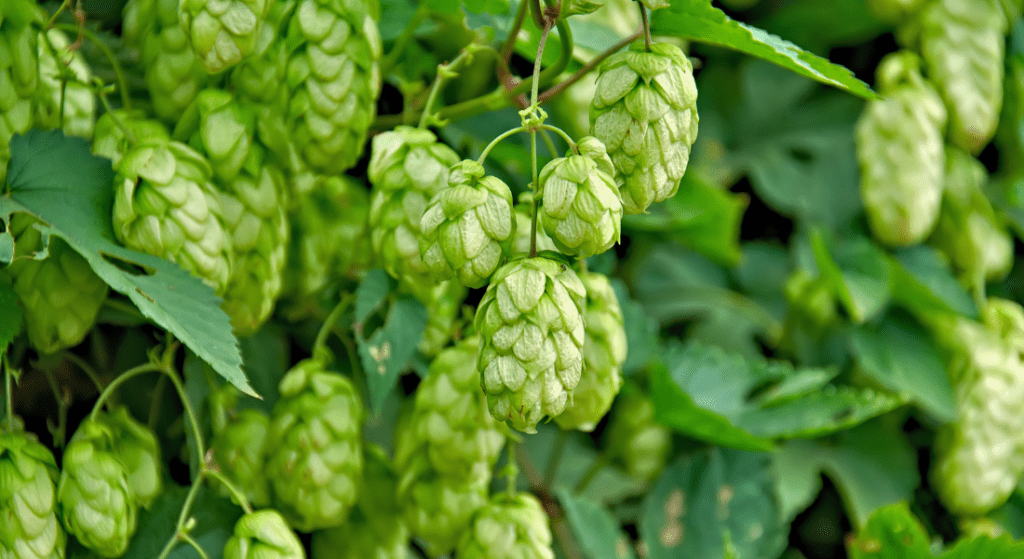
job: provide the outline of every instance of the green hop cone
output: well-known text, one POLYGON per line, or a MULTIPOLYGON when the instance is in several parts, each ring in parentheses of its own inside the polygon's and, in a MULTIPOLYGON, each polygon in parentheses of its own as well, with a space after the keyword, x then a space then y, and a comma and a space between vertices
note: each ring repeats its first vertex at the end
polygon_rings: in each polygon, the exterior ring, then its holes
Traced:
POLYGON ((869 101, 856 126, 855 139, 861 174, 861 193, 873 237, 887 244, 896 247, 912 245, 923 241, 934 227, 940 210, 945 160, 943 141, 947 113, 937 93, 923 78, 920 72, 921 61, 915 53, 904 50, 889 55, 880 62, 877 72, 877 89, 884 98, 869 101))
POLYGON ((921 8, 910 27, 905 30, 905 42, 915 45, 926 63, 929 77, 949 109, 949 137, 953 144, 971 153, 978 153, 992 138, 996 130, 1002 101, 1004 66, 1004 36, 1007 29, 1007 21, 999 0, 932 0, 921 8))
POLYGON ((451 280, 432 285, 420 286, 403 286, 413 293, 424 305, 427 310, 427 320, 423 336, 418 345, 418 350, 428 357, 436 356, 453 338, 467 291, 465 287, 457 281, 451 280))
POLYGON ((233 534, 225 544, 223 551, 223 559, 306 559, 305 551, 297 536, 280 513, 272 509, 264 509, 245 514, 236 522, 233 534))
POLYGON ((205 156, 210 165, 213 176, 221 184, 233 179, 239 174, 249 158, 254 143, 255 127, 255 114, 245 104, 238 101, 235 96, 224 90, 209 88, 201 91, 175 126, 173 139, 186 143, 205 156))
POLYGON ((469 288, 478 288, 487 284, 488 279, 501 263, 514 238, 516 224, 512 217, 512 196, 508 186, 499 179, 486 175, 483 166, 475 161, 465 160, 456 164, 450 169, 447 187, 442 189, 430 200, 420 222, 421 235, 419 245, 422 261, 438 280, 456 279, 469 288))
POLYGON ((554 559, 549 520, 539 500, 531 494, 525 493, 508 494, 501 493, 493 496, 487 506, 478 511, 473 519, 471 528, 462 534, 455 554, 461 559, 554 559))
POLYGON ((124 467, 128 477, 128 485, 134 500, 137 504, 148 508, 153 501, 162 491, 162 464, 158 442, 155 435, 150 429, 133 418, 129 413, 127 408, 122 406, 96 416, 94 420, 105 425, 110 432, 115 433, 117 437, 112 450, 124 467))
POLYGON ((92 269, 87 261, 61 238, 50 235, 47 248, 47 258, 34 261, 32 254, 43 250, 44 239, 36 224, 43 224, 29 214, 16 213, 10 221, 10 230, 15 242, 14 259, 7 268, 13 280, 13 287, 22 303, 29 342, 40 354, 50 354, 79 344, 93 327, 99 310, 108 295, 108 286, 92 269))
POLYGON ((115 198, 113 210, 113 223, 116 237, 128 248, 170 260, 206 282, 219 294, 224 294, 231 272, 231 239, 225 230, 217 193, 212 186, 210 166, 202 155, 180 142, 152 139, 138 142, 122 159, 115 182, 115 198))
POLYGON ((946 365, 954 390, 958 420, 943 427, 938 434, 934 450, 936 457, 931 477, 940 499, 953 514, 964 516, 980 516, 1002 504, 1013 491, 1024 470, 1024 408, 1024 366, 1021 356, 1024 351, 1024 311, 1016 302, 990 298, 982 308, 982 323, 959 317, 936 325, 936 334, 947 351, 946 365))
MULTIPOLYGON (((264 468, 268 453, 267 444, 270 420, 266 415, 256 409, 246 409, 238 412, 216 433, 211 444, 213 460, 219 471, 238 487, 253 506, 258 508, 270 506, 270 486, 264 468)), ((220 494, 234 498, 232 494, 224 487, 220 487, 220 494)))
POLYGON ((34 126, 34 103, 39 85, 38 38, 37 27, 40 17, 34 2, 26 0, 13 0, 0 7, 0 183, 4 182, 10 156, 9 141, 16 134, 24 134, 34 126))
POLYGON ((609 410, 622 385, 622 366, 627 356, 627 343, 622 313, 617 297, 607 277, 601 274, 586 272, 579 275, 586 289, 585 332, 586 337, 583 349, 584 366, 580 381, 573 394, 573 400, 555 420, 562 429, 576 429, 587 432, 593 431, 601 419, 609 410))
POLYGON ((141 111, 128 112, 122 109, 104 114, 98 119, 95 126, 92 147, 92 151, 96 155, 110 159, 115 170, 119 168, 120 161, 131 148, 131 143, 121 127, 115 120, 116 117, 124 127, 128 129, 137 140, 144 139, 151 139, 170 140, 170 134, 166 127, 160 122, 149 118, 141 111))
MULTIPOLYGON (((516 235, 509 254, 516 255, 529 255, 531 247, 531 233, 533 214, 533 193, 528 190, 519 195, 518 203, 514 207, 514 217, 516 221, 516 235)), ((536 252, 550 251, 559 252, 553 241, 544 231, 543 226, 538 224, 536 232, 536 252)))
POLYGON ((605 433, 606 452, 613 463, 634 478, 646 482, 653 481, 664 467, 671 451, 671 432, 654 420, 654 407, 649 397, 632 385, 621 391, 611 413, 611 418, 605 433))
POLYGON ((311 545, 311 559, 405 559, 408 555, 409 533, 402 518, 402 511, 396 500, 397 477, 393 466, 379 446, 367 444, 364 448, 364 471, 359 492, 359 499, 348 521, 344 525, 313 533, 311 545))
POLYGON ((430 200, 448 184, 449 169, 459 161, 458 155, 447 145, 439 143, 432 132, 401 125, 392 131, 381 133, 373 138, 371 157, 367 172, 372 188, 369 215, 369 225, 373 250, 382 267, 394 278, 413 284, 436 283, 420 255, 421 220, 430 200))
POLYGON ((364 412, 357 389, 349 379, 337 373, 325 370, 324 364, 319 359, 307 359, 294 366, 280 382, 280 398, 274 407, 267 444, 270 454, 266 467, 266 475, 270 478, 273 501, 295 528, 304 532, 341 525, 356 500, 358 483, 363 467, 361 428, 364 412))
POLYGON ((80 543, 102 557, 113 558, 123 555, 137 526, 137 504, 131 488, 129 473, 117 454, 116 445, 120 435, 106 422, 86 419, 79 427, 65 450, 57 495, 62 521, 68 533, 74 535, 80 543))
POLYGON ((924 4, 924 0, 868 0, 867 3, 869 9, 874 16, 880 20, 891 24, 895 24, 900 22, 915 12, 924 4))
POLYGON ((44 34, 40 32, 38 40, 39 74, 40 72, 35 126, 44 129, 51 129, 61 126, 61 103, 63 99, 63 122, 62 129, 66 134, 92 139, 95 123, 96 99, 91 82, 91 71, 81 54, 76 50, 70 50, 71 42, 65 33, 56 29, 51 29, 44 34), (63 93, 61 87, 62 67, 67 78, 63 93))
POLYGON ((0 431, 0 516, 4 521, 0 526, 0 559, 63 559, 65 555, 66 535, 57 519, 55 483, 58 475, 56 464, 52 453, 31 435, 19 429, 9 432, 0 431))
POLYGON ((294 46, 288 61, 286 82, 290 95, 288 111, 288 126, 299 154, 313 171, 328 174, 338 174, 353 166, 362 154, 368 129, 375 117, 377 100, 381 86, 379 62, 383 51, 376 20, 379 10, 378 0, 298 0, 287 34, 287 43, 294 46))
POLYGON ((254 50, 262 22, 268 11, 271 0, 180 0, 179 9, 179 16, 182 28, 198 58, 202 61, 207 72, 214 75, 235 65, 254 50))
POLYGON ((508 420, 515 429, 534 434, 538 422, 546 416, 554 417, 563 412, 580 378, 583 366, 585 288, 577 275, 563 264, 545 257, 515 259, 496 272, 477 309, 475 327, 482 337, 478 360, 478 365, 491 414, 500 421, 508 420))
POLYGON ((543 195, 543 202, 540 209, 544 229, 561 252, 581 258, 586 258, 604 252, 620 241, 622 210, 622 204, 618 189, 613 179, 614 169, 603 144, 594 137, 585 137, 578 144, 578 154, 552 160, 541 171, 539 180, 543 195))
POLYGON ((642 214, 651 204, 674 196, 689 161, 690 149, 697 136, 698 118, 696 107, 697 91, 690 61, 676 45, 656 42, 647 53, 643 41, 637 41, 627 51, 615 54, 602 63, 591 108, 591 134, 604 144, 613 163, 619 183, 623 209, 626 214, 642 214))
POLYGON ((421 540, 429 556, 434 557, 450 552, 455 548, 461 534, 468 528, 473 514, 487 503, 488 488, 491 480, 490 469, 485 462, 478 462, 471 470, 454 477, 442 475, 432 468, 426 456, 419 453, 410 463, 400 470, 397 492, 410 533, 421 540))

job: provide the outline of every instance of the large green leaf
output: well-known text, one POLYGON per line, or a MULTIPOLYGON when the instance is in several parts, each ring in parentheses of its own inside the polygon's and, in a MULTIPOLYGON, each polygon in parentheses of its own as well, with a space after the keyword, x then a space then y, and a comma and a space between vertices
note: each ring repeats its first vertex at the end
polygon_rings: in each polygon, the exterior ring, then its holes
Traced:
POLYGON ((899 250, 894 253, 890 261, 893 299, 908 310, 920 312, 951 312, 973 318, 978 317, 978 311, 973 299, 951 273, 948 263, 936 249, 926 246, 918 246, 899 250))
POLYGON ((565 513, 575 538, 588 559, 631 559, 635 557, 630 539, 622 531, 618 523, 601 504, 584 497, 577 497, 564 486, 555 491, 565 513))
POLYGON ((3 282, 0 276, 0 353, 4 352, 9 344, 20 331, 22 316, 22 308, 18 303, 18 298, 12 287, 8 284, 3 282))
POLYGON ((870 389, 859 389, 846 386, 837 387, 830 385, 781 405, 749 409, 738 418, 738 424, 752 434, 765 437, 806 438, 824 435, 847 429, 879 415, 889 412, 905 403, 905 399, 898 396, 874 391, 870 389))
POLYGON ((422 337, 427 322, 427 312, 422 303, 412 297, 403 297, 398 299, 391 305, 384 323, 367 338, 360 329, 356 329, 356 338, 373 410, 378 413, 388 395, 392 390, 400 373, 406 369, 416 352, 417 346, 422 337))
POLYGON ((658 340, 658 323, 647 315, 642 306, 630 297, 626 286, 619 278, 612 278, 611 282, 617 296, 623 316, 624 328, 627 340, 627 356, 623 366, 623 373, 629 375, 639 371, 645 369, 656 353, 658 340))
MULTIPOLYGON (((910 510, 906 502, 899 502, 880 509, 872 514, 863 530, 858 533, 857 537, 847 541, 847 548, 851 559, 930 559, 932 556, 927 532, 910 510)), ((968 557, 977 558, 973 555, 968 557)))
POLYGON ((1008 534, 995 539, 985 536, 979 536, 969 539, 961 539, 951 548, 938 557, 940 559, 1018 559, 1024 556, 1024 542, 1014 541, 1008 534))
POLYGON ((0 220, 17 211, 29 212, 51 226, 42 228, 43 232, 59 236, 84 257, 93 269, 112 289, 128 296, 145 316, 174 335, 225 378, 245 393, 255 395, 241 368, 241 353, 227 316, 220 307, 221 301, 210 287, 169 261, 129 250, 114 242, 111 221, 113 171, 109 160, 91 155, 86 140, 66 137, 61 131, 33 131, 24 136, 15 136, 11 141, 11 158, 7 175, 10 197, 0 197, 0 220), (151 271, 147 273, 127 271, 124 263, 151 271))

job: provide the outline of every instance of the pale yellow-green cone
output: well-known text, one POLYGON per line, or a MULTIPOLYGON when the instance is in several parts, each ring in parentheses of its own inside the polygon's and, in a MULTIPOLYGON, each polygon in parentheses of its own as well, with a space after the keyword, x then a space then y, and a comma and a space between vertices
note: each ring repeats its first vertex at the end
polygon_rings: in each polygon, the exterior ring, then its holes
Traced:
POLYGON ((651 204, 674 196, 688 164, 691 147, 696 138, 699 121, 696 108, 697 90, 692 73, 692 64, 678 46, 665 43, 653 43, 650 53, 645 51, 644 42, 640 39, 627 51, 614 54, 600 65, 596 90, 590 111, 592 135, 603 142, 614 165, 625 214, 642 214, 651 204))
POLYGON ((92 138, 95 124, 96 98, 91 83, 92 73, 80 52, 68 50, 72 42, 62 30, 50 29, 46 34, 40 33, 38 40, 39 72, 40 72, 35 126, 44 129, 52 129, 61 126, 61 94, 60 67, 66 68, 72 76, 68 80, 64 91, 63 124, 61 128, 67 135, 92 138))
POLYGON ((306 555, 302 544, 295 533, 280 513, 272 509, 262 509, 243 515, 236 523, 233 534, 225 544, 223 551, 223 559, 305 559, 306 555))
POLYGON ((534 434, 538 422, 546 416, 554 417, 563 412, 580 378, 583 367, 582 349, 585 337, 584 321, 585 287, 576 274, 564 264, 542 257, 515 259, 496 272, 477 309, 474 325, 482 338, 477 364, 491 414, 500 421, 508 421, 514 429, 534 434))
POLYGON ((179 0, 179 16, 182 27, 195 53, 202 60, 207 73, 216 74, 234 66, 254 50, 263 20, 266 16, 272 0, 179 0))
POLYGON ((163 488, 162 463, 158 441, 153 431, 133 418, 126 407, 120 406, 107 413, 98 414, 94 420, 103 424, 117 436, 112 449, 115 455, 124 467, 127 474, 128 484, 134 501, 141 506, 148 508, 155 498, 161 493, 163 488))
POLYGON ((110 159, 114 170, 118 169, 121 160, 131 147, 131 143, 120 126, 114 121, 115 116, 129 130, 137 141, 142 141, 153 138, 169 141, 170 135, 165 125, 159 121, 149 118, 142 110, 134 110, 130 113, 120 108, 110 113, 106 113, 96 121, 92 145, 92 151, 96 155, 110 159))
POLYGON ((35 3, 27 0, 13 0, 0 7, 0 184, 5 181, 7 166, 10 156, 9 141, 16 134, 24 134, 34 126, 34 106, 39 85, 38 30, 42 25, 40 14, 35 3))
POLYGON ((1002 504, 1014 490, 1024 470, 1024 366, 1021 356, 1024 351, 1024 310, 1015 302, 990 297, 982 309, 981 323, 960 317, 936 323, 934 332, 946 352, 946 367, 953 387, 958 419, 939 430, 934 449, 935 459, 931 479, 941 501, 955 515, 980 516, 1002 504))
POLYGON ((933 229, 939 214, 944 178, 945 156, 943 139, 947 115, 945 107, 933 87, 924 80, 920 71, 921 59, 913 52, 902 50, 885 57, 878 66, 876 87, 883 98, 869 101, 856 126, 855 134, 857 154, 861 172, 861 193, 872 235, 887 245, 898 247, 913 245, 923 241, 933 229))
MULTIPOLYGON (((270 419, 260 411, 253 409, 246 409, 236 412, 214 436, 211 446, 213 460, 218 470, 226 476, 245 496, 252 506, 259 508, 270 506, 270 482, 264 469, 268 453, 267 443, 270 419)), ((234 496, 225 487, 217 485, 221 494, 234 500, 234 496)))
POLYGON ((512 495, 502 492, 491 498, 489 503, 474 516, 471 527, 461 535, 455 555, 461 559, 554 559, 550 521, 539 500, 530 493, 518 493, 512 495))
POLYGON ((29 214, 17 213, 10 219, 11 233, 15 241, 15 260, 6 268, 13 280, 13 287, 24 307, 24 318, 29 342, 40 354, 51 354, 79 344, 93 327, 99 310, 108 295, 108 286, 92 269, 86 260, 61 238, 50 236, 47 250, 48 256, 42 260, 33 260, 33 254, 43 250, 42 233, 34 226, 41 223, 29 214))
POLYGON ((580 381, 573 393, 573 400, 555 420, 562 429, 575 429, 587 432, 593 431, 599 422, 609 410, 622 385, 622 367, 627 355, 627 343, 621 309, 616 295, 607 277, 599 273, 585 272, 578 275, 586 289, 585 332, 586 337, 583 349, 584 366, 580 381))
MULTIPOLYGON (((510 255, 517 256, 529 255, 531 246, 531 231, 533 215, 533 194, 529 191, 525 191, 519 195, 518 202, 514 207, 514 217, 516 221, 516 235, 510 251, 510 255)), ((559 251, 553 241, 545 232, 538 214, 538 222, 536 234, 536 249, 538 253, 544 251, 559 251)))
MULTIPOLYGON (((212 88, 201 90, 194 102, 186 110, 174 130, 173 138, 184 143, 206 156, 218 185, 223 185, 237 176, 249 159, 255 140, 255 115, 251 109, 228 91, 212 88)), ((249 164, 257 168, 262 161, 249 164)), ((250 175, 259 173, 250 169, 250 175)))
POLYGON ((0 430, 0 516, 5 521, 0 524, 0 559, 61 559, 65 558, 66 535, 57 518, 56 481, 59 474, 52 452, 37 441, 35 437, 17 427, 12 431, 5 431, 5 427, 0 430))
POLYGON ((512 217, 512 196, 508 186, 496 177, 486 176, 483 166, 475 161, 465 160, 456 164, 450 169, 447 187, 441 189, 429 202, 420 222, 419 250, 424 263, 438 281, 454 278, 467 287, 478 288, 487 284, 489 278, 503 261, 515 235, 515 222, 512 217))
POLYGON ((654 407, 649 397, 634 386, 628 386, 621 391, 611 412, 611 417, 605 433, 605 451, 614 464, 629 475, 643 482, 652 482, 665 466, 671 451, 671 431, 654 421, 654 407))
POLYGON ((926 0, 867 0, 868 7, 872 14, 880 20, 890 24, 897 24, 913 14, 926 3, 926 0))

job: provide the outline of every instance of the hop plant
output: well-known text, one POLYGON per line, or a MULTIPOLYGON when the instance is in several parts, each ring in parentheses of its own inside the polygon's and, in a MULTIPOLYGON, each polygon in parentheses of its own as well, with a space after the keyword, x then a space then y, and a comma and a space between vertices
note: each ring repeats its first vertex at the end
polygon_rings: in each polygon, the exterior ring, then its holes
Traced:
POLYGON ((79 427, 65 450, 57 494, 62 522, 69 533, 73 535, 86 547, 102 557, 113 558, 124 554, 137 526, 137 506, 129 478, 129 473, 119 457, 116 448, 119 435, 104 421, 86 419, 79 427))
POLYGON ((377 135, 373 140, 371 156, 367 173, 373 187, 369 212, 369 225, 373 250, 384 269, 393 277, 412 285, 433 283, 429 269, 421 258, 419 240, 422 235, 421 222, 429 201, 448 184, 449 169, 459 161, 458 155, 449 147, 438 142, 432 132, 400 125, 395 130, 377 135))
POLYGON ((288 111, 288 126, 299 154, 313 171, 328 174, 338 174, 353 166, 361 155, 369 126, 375 117, 376 102, 381 86, 379 62, 382 52, 382 46, 375 19, 379 11, 378 0, 299 0, 288 28, 286 42, 294 47, 288 60, 286 82, 290 95, 288 111))
MULTIPOLYGON (((534 208, 534 200, 533 193, 528 190, 519 195, 518 203, 514 207, 514 218, 516 222, 516 234, 509 254, 516 255, 529 255, 531 247, 531 233, 534 208)), ((543 226, 539 225, 536 232, 536 252, 550 251, 559 252, 552 239, 544 231, 543 226)))
MULTIPOLYGON (((215 435, 211 445, 213 459, 219 470, 240 489, 251 504, 259 509, 270 505, 270 483, 263 469, 268 455, 267 443, 270 419, 260 411, 252 409, 238 411, 215 435)), ((234 497, 230 491, 221 486, 220 491, 222 495, 234 497)))
POLYGON ((320 358, 301 361, 285 375, 280 384, 280 397, 273 410, 267 445, 271 451, 266 467, 266 472, 271 481, 273 500, 292 526, 304 532, 337 526, 343 523, 357 496, 358 481, 363 469, 361 426, 364 413, 357 389, 347 377, 326 370, 320 358))
POLYGON ((935 447, 936 460, 932 474, 933 484, 941 500, 952 513, 965 516, 979 516, 1000 505, 1012 492, 1024 470, 1024 443, 1020 440, 1024 429, 1024 412, 1020 409, 1024 396, 1024 310, 1012 301, 990 298, 982 310, 980 323, 962 317, 937 325, 935 332, 947 350, 947 371, 954 388, 957 419, 940 430, 935 447))
POLYGON ((501 493, 494 496, 487 506, 478 511, 473 519, 471 528, 462 534, 455 554, 461 559, 554 559, 549 521, 541 503, 532 494, 518 493, 511 495, 501 493))
POLYGON ((223 90, 212 88, 208 88, 201 91, 193 102, 184 113, 174 129, 174 139, 183 142, 205 156, 210 165, 213 177, 222 185, 233 179, 239 174, 249 158, 254 145, 255 123, 255 115, 249 107, 237 100, 233 94, 223 90))
POLYGON ((303 546, 284 518, 278 511, 271 509, 264 509, 245 514, 236 522, 233 533, 224 546, 223 555, 224 559, 305 559, 306 555, 303 546))
POLYGON ((555 420, 562 429, 576 429, 588 432, 593 431, 601 419, 609 410, 622 385, 622 366, 627 356, 627 344, 622 313, 617 297, 607 277, 601 274, 586 272, 579 276, 586 290, 585 331, 585 342, 583 348, 584 367, 580 380, 573 394, 573 400, 555 420))
POLYGON ((66 535, 57 518, 55 485, 58 473, 53 454, 32 436, 19 428, 9 431, 0 430, 0 516, 4 521, 0 526, 0 556, 4 559, 63 559, 65 553, 66 535))
POLYGON ((49 235, 46 246, 47 256, 44 260, 34 260, 32 254, 44 250, 44 239, 36 225, 41 223, 29 214, 17 213, 10 220, 10 232, 15 242, 14 259, 7 268, 13 280, 13 287, 23 305, 29 343, 41 354, 50 354, 79 344, 93 327, 100 308, 108 295, 108 286, 92 269, 87 261, 61 238, 49 235))
POLYGON ((647 482, 652 481, 664 467, 671 451, 671 433, 655 421, 653 404, 648 397, 635 387, 631 386, 622 390, 612 411, 611 418, 605 433, 606 451, 613 463, 634 478, 647 482))
POLYGON ((9 141, 16 134, 23 134, 33 127, 33 109, 39 83, 38 50, 36 25, 41 23, 35 3, 27 0, 13 0, 0 7, 0 184, 5 180, 8 162, 10 158, 9 141))
POLYGON ((697 137, 698 119, 696 108, 697 91, 690 61, 676 45, 655 42, 646 52, 643 41, 633 43, 628 51, 614 54, 601 64, 596 90, 590 111, 592 135, 604 144, 613 163, 620 188, 623 209, 626 214, 643 213, 650 204, 675 196, 689 160, 690 148, 697 137))
POLYGON ((106 413, 98 414, 93 420, 100 423, 111 433, 115 433, 117 437, 113 444, 112 451, 125 469, 129 488, 134 502, 141 506, 148 508, 153 501, 162 491, 162 479, 160 451, 156 436, 150 429, 131 417, 126 407, 120 406, 106 413))
POLYGON ((894 24, 900 22, 917 11, 923 4, 925 0, 868 0, 868 6, 873 15, 879 19, 888 23, 894 24))
POLYGON ((857 123, 855 137, 861 172, 861 191, 871 231, 874 237, 891 246, 907 246, 923 241, 934 227, 940 210, 945 159, 943 141, 947 113, 937 93, 920 75, 920 60, 916 54, 905 50, 887 56, 880 62, 877 72, 877 88, 884 98, 870 101, 857 123))
POLYGON ((620 241, 622 210, 622 204, 618 190, 613 178, 614 168, 602 142, 592 137, 585 137, 577 146, 578 154, 552 160, 541 171, 539 181, 543 195, 541 214, 544 229, 561 252, 582 258, 586 258, 606 251, 620 241))
POLYGON ((1009 175, 1014 176, 1020 175, 1024 169, 1024 137, 1018 124, 1024 119, 1024 54, 1016 53, 1011 56, 1007 56, 1006 65, 1006 78, 1004 84, 1004 101, 996 135, 996 140, 1000 154, 1000 165, 1009 175))
POLYGON ((170 135, 166 127, 159 121, 147 118, 144 112, 138 110, 130 112, 121 109, 106 113, 98 119, 95 126, 92 147, 92 152, 96 155, 110 159, 115 170, 119 168, 120 161, 131 148, 131 143, 116 119, 137 138, 164 140, 170 140, 170 135))
POLYGON ((581 376, 583 361, 585 288, 575 272, 554 260, 539 257, 515 260, 505 265, 496 272, 477 309, 475 327, 482 337, 477 366, 482 376, 482 383, 491 413, 499 421, 508 420, 515 429, 529 433, 535 432, 537 423, 545 416, 556 416, 563 412, 581 376))
POLYGON ((70 49, 71 42, 63 32, 57 29, 50 29, 44 33, 40 32, 38 40, 39 91, 36 106, 36 127, 46 129, 61 127, 67 134, 87 138, 93 137, 95 121, 96 97, 91 86, 91 70, 80 53, 70 49), (62 91, 61 78, 61 67, 69 74, 62 91))
POLYGON ((429 556, 434 557, 450 552, 455 548, 461 534, 469 527, 471 518, 476 511, 486 505, 491 471, 484 462, 478 462, 471 471, 464 472, 459 476, 446 476, 431 468, 429 459, 420 453, 400 471, 397 495, 404 511, 404 518, 411 534, 421 540, 429 556))
POLYGON ((231 272, 231 238, 226 234, 217 193, 210 182, 212 169, 200 153, 179 142, 150 138, 140 142, 122 158, 115 182, 115 198, 113 210, 113 223, 116 237, 128 248, 160 257, 175 262, 213 287, 219 295, 225 291, 231 272))
POLYGON ((422 235, 419 239, 419 249, 423 262, 437 280, 447 280, 454 277, 465 286, 472 288, 483 287, 500 264, 514 239, 516 222, 512 219, 512 196, 508 186, 499 179, 486 175, 483 166, 475 161, 463 160, 450 169, 447 187, 441 190, 432 198, 423 214, 420 224, 422 235))
POLYGON ((207 72, 214 75, 235 65, 254 50, 262 22, 269 8, 270 0, 181 0, 179 6, 179 16, 182 28, 198 58, 202 61, 207 72))

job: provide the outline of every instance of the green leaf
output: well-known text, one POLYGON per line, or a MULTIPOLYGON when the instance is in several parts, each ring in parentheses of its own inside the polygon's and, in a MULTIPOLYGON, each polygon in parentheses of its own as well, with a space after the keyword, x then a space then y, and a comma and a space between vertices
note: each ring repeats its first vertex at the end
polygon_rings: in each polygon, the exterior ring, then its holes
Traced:
MULTIPOLYGON (((151 559, 160 555, 162 549, 174 533, 178 517, 187 495, 188 487, 172 486, 159 495, 149 510, 140 511, 138 522, 139 528, 132 540, 123 559, 151 559)), ((192 510, 192 516, 196 521, 190 535, 206 553, 209 559, 222 559, 224 545, 233 533, 234 525, 243 512, 229 500, 218 496, 204 486, 199 489, 192 510)), ((167 559, 200 559, 200 555, 188 544, 180 541, 169 554, 167 559)))
POLYGON ((378 268, 368 271, 355 290, 356 299, 355 304, 355 322, 364 323, 368 317, 381 307, 387 294, 394 289, 396 282, 382 269, 378 268))
POLYGON ((971 318, 977 318, 978 310, 972 298, 952 274, 945 260, 936 249, 926 246, 917 246, 896 251, 893 255, 891 262, 892 291, 894 300, 909 310, 923 312, 939 311, 956 313, 971 318))
POLYGON ((562 506, 576 540, 582 548, 587 559, 635 559, 631 541, 623 532, 618 523, 601 504, 584 497, 577 497, 565 486, 556 489, 557 497, 562 506))
POLYGON ((774 559, 780 555, 787 543, 787 526, 781 523, 767 454, 713 448, 680 459, 665 470, 643 502, 643 511, 639 531, 651 559, 690 557, 713 559, 726 557, 726 541, 732 542, 733 556, 763 559, 774 559))
POLYGON ((857 79, 849 70, 803 50, 790 42, 759 29, 732 20, 721 11, 711 5, 711 0, 676 0, 670 9, 658 11, 652 14, 652 30, 655 34, 676 36, 684 39, 734 49, 761 58, 809 78, 870 100, 878 96, 865 83, 857 79))
POLYGON ((891 291, 890 269, 884 252, 865 237, 857 237, 841 243, 829 241, 819 229, 811 233, 811 241, 816 263, 822 276, 829 285, 830 292, 843 304, 854 323, 862 323, 875 317, 884 310, 889 301, 891 291))
POLYGON ((0 274, 0 354, 6 350, 8 345, 20 331, 22 318, 22 308, 18 303, 18 298, 11 285, 5 283, 0 274))
POLYGON ((828 52, 828 46, 849 46, 865 43, 887 31, 889 27, 872 15, 867 3, 863 0, 831 0, 825 3, 818 0, 794 0, 775 11, 766 19, 759 22, 766 31, 783 36, 807 49, 817 52, 828 52))
MULTIPOLYGON (((900 502, 880 509, 871 515, 866 527, 854 538, 847 541, 847 548, 851 559, 928 559, 932 557, 928 535, 921 523, 911 512, 906 502, 900 502)), ((970 555, 973 559, 981 559, 974 555, 970 555)))
POLYGON ((908 316, 889 314, 879 327, 860 326, 854 330, 850 338, 851 349, 862 369, 874 379, 893 390, 908 395, 926 411, 939 420, 945 422, 954 421, 956 414, 953 393, 943 362, 930 334, 908 316))
POLYGON ((951 548, 938 557, 941 559, 1017 559, 1024 556, 1024 542, 1015 541, 1008 535, 1004 535, 998 538, 993 539, 987 536, 977 536, 971 539, 961 539, 951 548))
POLYGON ((427 319, 427 310, 416 298, 404 297, 396 300, 389 310, 385 323, 367 339, 357 330, 356 334, 357 342, 370 395, 372 409, 377 413, 393 388, 400 373, 405 369, 416 352, 417 345, 422 337, 427 319))
POLYGON ((7 177, 11 197, 0 197, 0 216, 19 211, 31 213, 51 226, 41 228, 44 234, 58 235, 86 259, 92 268, 112 289, 128 296, 143 314, 174 335, 230 382, 247 394, 256 395, 241 369, 241 354, 227 316, 220 307, 221 300, 210 287, 169 261, 132 251, 114 243, 111 221, 113 171, 109 160, 93 156, 85 139, 65 137, 62 132, 33 130, 24 136, 16 136, 10 141, 11 157, 7 177), (113 262, 132 265, 152 271, 148 274, 127 271, 113 262))
POLYGON ((619 278, 611 278, 611 284, 616 293, 623 315, 624 327, 627 339, 627 356, 623 368, 624 374, 630 375, 646 368, 656 352, 658 337, 658 323, 647 315, 642 306, 630 297, 626 286, 619 278))
POLYGON ((868 388, 859 389, 847 386, 835 386, 831 385, 781 405, 749 409, 738 418, 738 424, 753 435, 769 438, 804 438, 817 437, 848 429, 874 417, 887 413, 905 403, 905 398, 875 391, 868 388))
POLYGON ((254 335, 241 339, 240 343, 246 376, 256 391, 261 395, 263 399, 240 398, 239 405, 240 409, 257 408, 269 416, 279 397, 278 385, 289 367, 288 339, 278 326, 270 323, 254 335))

